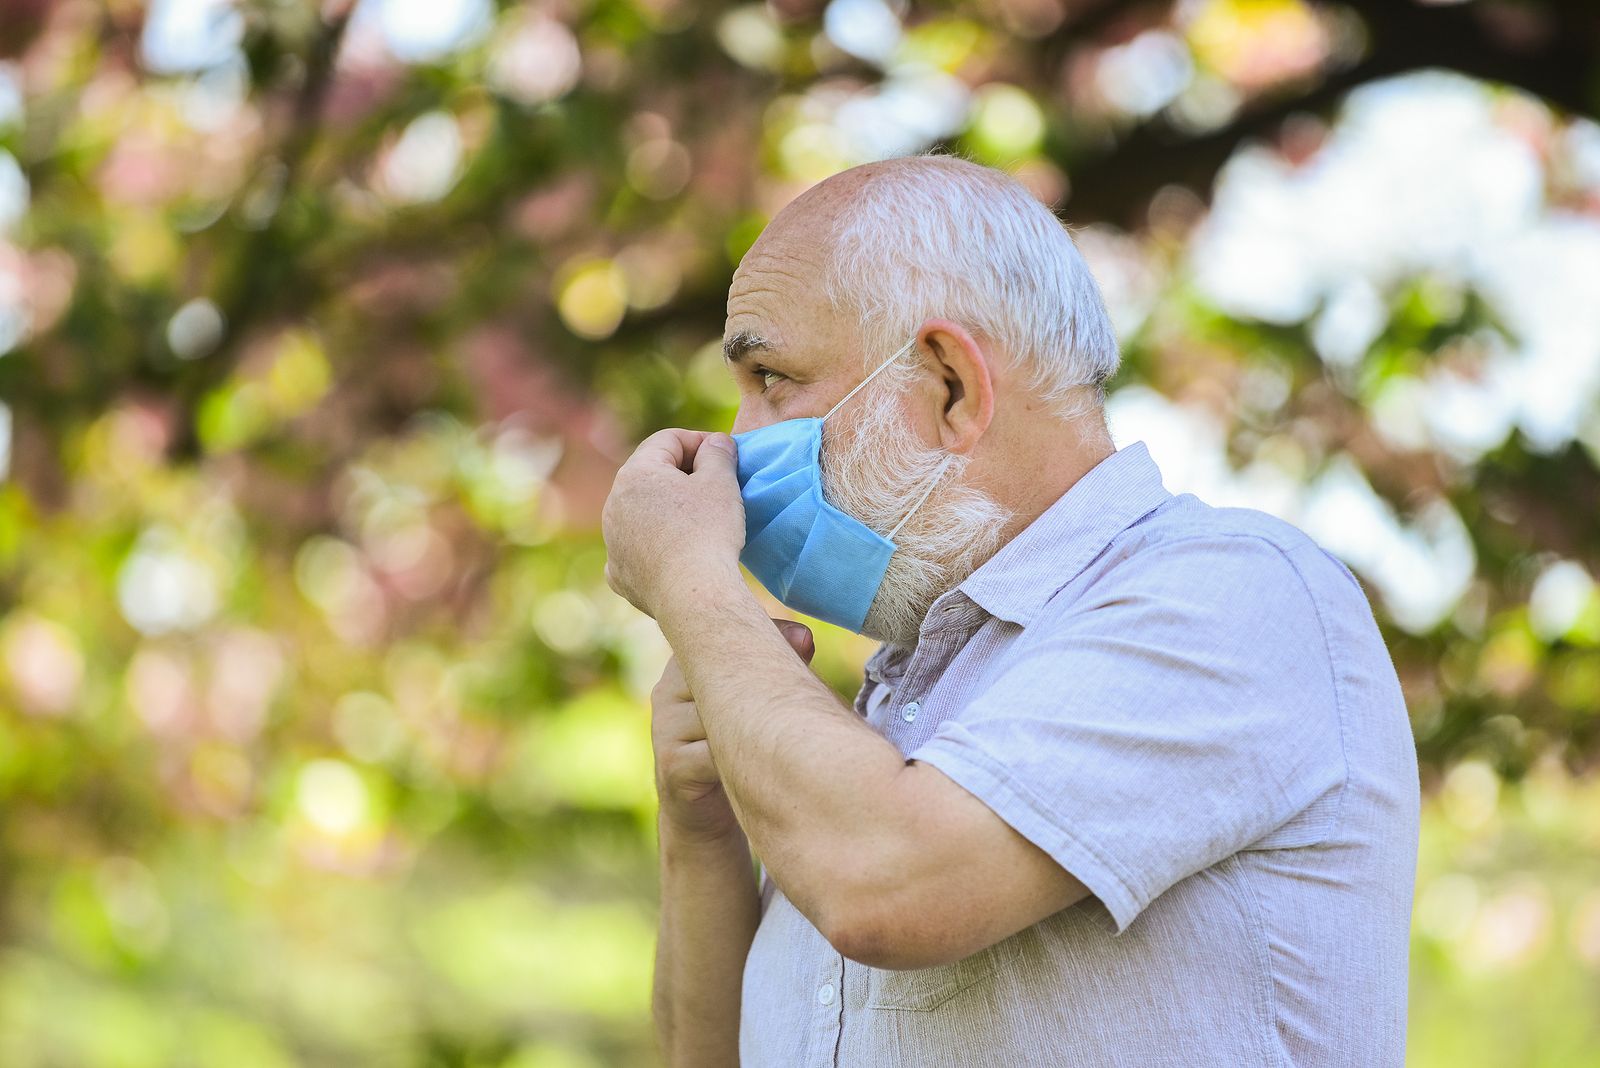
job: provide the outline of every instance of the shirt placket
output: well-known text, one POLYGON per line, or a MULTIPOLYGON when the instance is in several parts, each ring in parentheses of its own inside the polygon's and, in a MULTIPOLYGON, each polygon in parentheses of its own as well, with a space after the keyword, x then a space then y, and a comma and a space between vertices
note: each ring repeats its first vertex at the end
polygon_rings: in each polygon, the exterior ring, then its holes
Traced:
POLYGON ((906 747, 899 743, 925 715, 924 706, 929 693, 970 636, 976 616, 958 601, 953 600, 935 609, 934 617, 938 621, 928 628, 913 653, 903 675, 886 696, 883 724, 886 733, 904 752, 906 747))
MULTIPOLYGON (((858 695, 855 710, 864 717, 874 696, 883 702, 883 728, 893 742, 900 729, 915 723, 922 707, 920 697, 895 705, 900 694, 921 694, 936 681, 968 635, 958 624, 962 612, 940 613, 940 622, 929 628, 898 678, 873 674, 858 695)), ((836 1068, 844 1020, 846 961, 839 953, 829 952, 820 955, 811 986, 811 1044, 806 1063, 817 1068, 836 1068)))
POLYGON ((843 1007, 844 957, 831 952, 823 955, 814 974, 811 990, 812 1036, 811 1048, 806 1063, 817 1068, 835 1068, 843 1022, 843 1007))

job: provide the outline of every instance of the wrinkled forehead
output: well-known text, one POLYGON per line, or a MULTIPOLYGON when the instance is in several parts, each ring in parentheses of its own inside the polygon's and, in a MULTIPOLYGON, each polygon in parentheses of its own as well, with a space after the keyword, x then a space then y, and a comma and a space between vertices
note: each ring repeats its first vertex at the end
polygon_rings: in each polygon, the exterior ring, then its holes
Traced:
POLYGON ((730 360, 759 357, 783 360, 786 372, 824 378, 840 367, 860 363, 860 337, 855 325, 832 308, 824 289, 827 264, 826 228, 797 225, 780 215, 742 259, 730 286, 723 349, 730 360))

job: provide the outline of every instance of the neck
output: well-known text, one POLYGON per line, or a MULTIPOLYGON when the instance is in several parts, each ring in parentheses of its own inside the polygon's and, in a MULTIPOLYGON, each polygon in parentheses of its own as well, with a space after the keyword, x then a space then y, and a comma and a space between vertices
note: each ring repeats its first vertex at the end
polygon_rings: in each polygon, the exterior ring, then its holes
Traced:
POLYGON ((982 487, 1012 514, 993 552, 973 564, 976 568, 1035 521, 1095 467, 1116 451, 1099 410, 1073 421, 1040 420, 1037 426, 1015 428, 998 444, 1003 445, 989 460, 982 487))

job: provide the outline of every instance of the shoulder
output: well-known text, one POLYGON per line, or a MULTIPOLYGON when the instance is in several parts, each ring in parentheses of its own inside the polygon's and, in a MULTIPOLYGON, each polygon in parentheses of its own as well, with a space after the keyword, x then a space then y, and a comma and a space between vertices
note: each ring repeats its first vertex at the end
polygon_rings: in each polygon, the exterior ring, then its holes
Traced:
POLYGON ((1296 526, 1266 513, 1246 508, 1215 508, 1187 494, 1173 498, 1167 505, 1122 532, 1079 580, 1084 590, 1168 584, 1190 589, 1215 591, 1233 608, 1248 596, 1318 601, 1331 577, 1353 581, 1341 564, 1296 526))
POLYGON ((1135 634, 1187 650, 1254 649, 1263 665, 1306 656, 1321 662, 1328 654, 1329 617, 1352 613, 1371 617, 1358 583, 1341 563, 1296 526, 1263 512, 1241 508, 1214 508, 1190 495, 1179 495, 1120 533, 1093 562, 1049 600, 1028 637, 1048 640, 1049 634, 1135 634))
POLYGON ((1329 604, 1322 591, 1336 565, 1303 531, 1264 513, 1241 509, 1215 509, 1180 496, 1122 533, 1080 574, 1053 597, 1015 645, 1013 665, 1024 672, 1031 688, 1050 678, 1078 697, 1090 692, 1109 707, 1135 708, 1142 719, 1154 721, 1170 713, 1195 729, 1225 713, 1259 725, 1289 714, 1307 730, 1336 731, 1340 701, 1327 620, 1329 604), (1207 709, 1209 718, 1188 715, 1196 707, 1207 709))

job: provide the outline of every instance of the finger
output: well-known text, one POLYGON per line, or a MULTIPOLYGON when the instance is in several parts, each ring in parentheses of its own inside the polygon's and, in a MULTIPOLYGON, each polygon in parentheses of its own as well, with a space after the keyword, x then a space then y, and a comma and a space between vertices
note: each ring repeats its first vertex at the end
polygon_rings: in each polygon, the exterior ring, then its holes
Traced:
POLYGON ((797 621, 773 619, 774 622, 797 655, 805 662, 809 664, 815 653, 814 636, 807 626, 797 621))
POLYGON ((693 705, 688 703, 670 705, 665 709, 657 708, 658 715, 653 719, 651 728, 652 746, 659 752, 678 748, 686 744, 706 740, 707 733, 693 705))
POLYGON ((692 700, 692 698, 678 660, 675 655, 667 661, 658 685, 663 692, 674 698, 685 701, 692 700))
POLYGON ((674 428, 667 428, 651 435, 644 440, 635 451, 633 460, 648 464, 670 466, 686 472, 693 470, 693 459, 703 439, 707 436, 705 432, 674 428))
POLYGON ((716 476, 737 478, 737 457, 736 446, 731 436, 720 433, 706 434, 700 443, 693 457, 693 473, 709 472, 716 476))
POLYGON ((663 767, 663 777, 670 787, 679 790, 709 790, 717 784, 720 778, 708 742, 701 740, 683 745, 672 752, 663 767))

